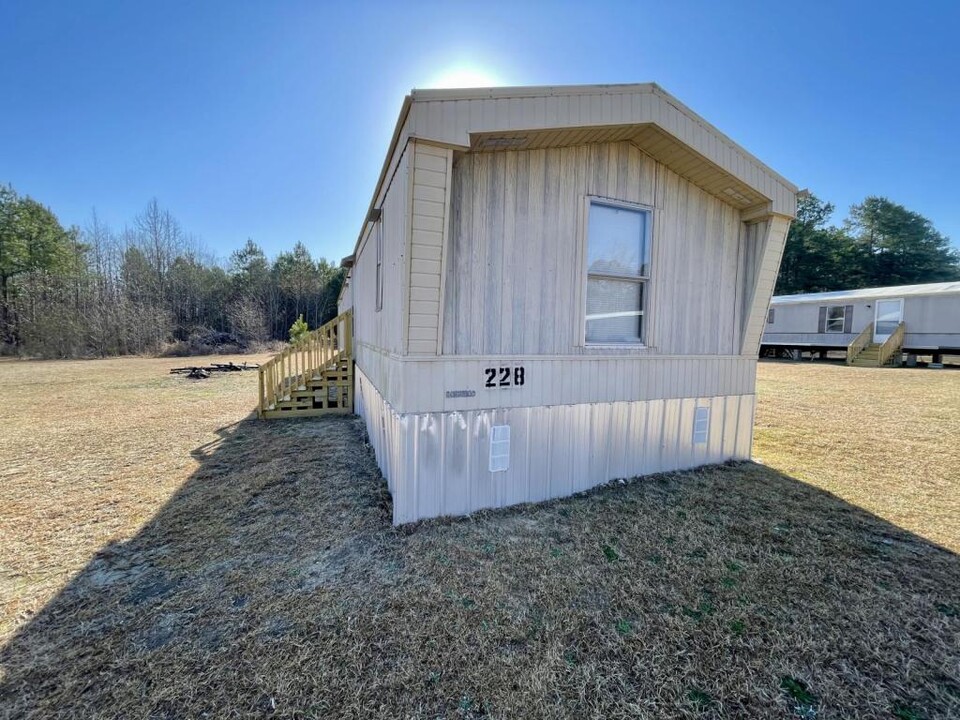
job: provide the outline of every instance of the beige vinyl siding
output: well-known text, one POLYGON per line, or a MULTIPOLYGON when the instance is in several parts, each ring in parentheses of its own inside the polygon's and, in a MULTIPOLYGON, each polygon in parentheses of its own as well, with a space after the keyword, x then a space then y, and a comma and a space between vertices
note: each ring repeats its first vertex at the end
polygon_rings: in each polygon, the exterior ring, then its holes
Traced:
POLYGON ((401 357, 361 344, 356 347, 357 362, 387 401, 398 413, 456 411, 492 408, 642 400, 667 398, 750 394, 754 392, 756 359, 740 356, 545 356, 456 357, 442 356, 429 358, 401 357), (485 368, 524 367, 525 381, 522 386, 486 388, 485 368), (447 397, 447 391, 466 391, 474 393, 472 397, 447 397))
POLYGON ((413 154, 411 242, 410 247, 410 295, 408 325, 408 353, 437 355, 440 327, 440 303, 442 280, 443 247, 447 231, 447 220, 449 204, 449 180, 452 151, 416 141, 411 144, 413 154))
POLYGON ((758 353, 761 338, 767 318, 767 314, 776 281, 790 220, 780 216, 773 216, 763 221, 747 224, 744 233, 744 270, 743 277, 744 299, 741 322, 743 340, 741 354, 754 356, 758 353))
POLYGON ((483 509, 566 496, 612 480, 750 457, 754 395, 687 397, 570 405, 492 408, 459 412, 399 414, 364 371, 357 370, 358 412, 365 420, 371 445, 393 496, 393 522, 397 524, 435 516, 463 514, 483 509), (511 429, 509 466, 505 472, 490 472, 488 464, 491 426, 508 425, 511 429), (710 420, 705 443, 694 443, 693 420, 697 408, 709 408, 710 420))
POLYGON ((338 299, 338 314, 341 314, 353 308, 352 286, 348 280, 343 287, 340 295, 338 299))
POLYGON ((376 223, 368 222, 356 255, 355 264, 351 271, 350 290, 354 315, 354 336, 357 342, 366 343, 393 353, 401 353, 403 347, 404 311, 408 293, 408 274, 407 242, 409 222, 409 197, 408 193, 410 154, 409 150, 402 153, 378 205, 382 210, 383 236, 383 302, 381 311, 376 311, 376 223))
POLYGON ((648 312, 647 354, 735 354, 739 347, 739 333, 735 326, 740 229, 739 212, 671 171, 627 142, 547 149, 460 155, 454 162, 452 188, 452 218, 445 286, 443 353, 464 355, 605 353, 611 350, 583 347, 585 213, 587 197, 595 196, 653 207, 652 271, 645 304, 648 312))

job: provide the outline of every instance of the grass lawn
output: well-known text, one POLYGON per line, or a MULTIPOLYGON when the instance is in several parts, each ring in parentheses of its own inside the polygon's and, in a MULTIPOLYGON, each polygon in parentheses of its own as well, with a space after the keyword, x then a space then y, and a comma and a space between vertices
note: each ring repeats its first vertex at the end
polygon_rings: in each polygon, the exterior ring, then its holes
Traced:
POLYGON ((942 718, 960 715, 960 382, 958 371, 856 369, 819 364, 761 363, 755 454, 766 464, 715 467, 609 486, 572 499, 395 529, 391 527, 388 495, 355 418, 259 422, 252 418, 256 373, 229 374, 198 382, 166 374, 183 361, 126 359, 82 362, 2 362, 0 420, 0 717, 569 718, 671 717, 942 718))

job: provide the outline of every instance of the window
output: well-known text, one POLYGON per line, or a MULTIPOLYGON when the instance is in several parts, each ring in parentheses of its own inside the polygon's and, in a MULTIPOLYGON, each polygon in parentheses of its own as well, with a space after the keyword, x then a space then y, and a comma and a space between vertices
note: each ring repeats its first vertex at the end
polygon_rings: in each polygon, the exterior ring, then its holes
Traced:
POLYGON ((591 200, 589 207, 587 238, 587 277, 585 339, 588 344, 641 344, 644 339, 644 310, 650 262, 650 211, 622 204, 591 200))
POLYGON ((376 303, 375 307, 378 312, 382 309, 383 299, 383 226, 382 215, 380 215, 375 227, 376 261, 376 274, 375 283, 376 303))
POLYGON ((844 332, 845 316, 845 306, 836 306, 834 307, 828 307, 827 312, 826 332, 831 333, 840 333, 844 332))

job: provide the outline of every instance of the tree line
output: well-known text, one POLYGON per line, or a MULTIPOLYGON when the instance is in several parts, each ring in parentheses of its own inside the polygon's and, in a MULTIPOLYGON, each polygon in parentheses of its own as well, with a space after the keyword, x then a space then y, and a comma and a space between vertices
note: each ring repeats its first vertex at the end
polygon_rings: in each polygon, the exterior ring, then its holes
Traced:
POLYGON ((872 196, 851 207, 848 217, 840 226, 827 224, 835 207, 811 194, 799 198, 797 216, 789 230, 775 292, 779 295, 960 280, 960 253, 951 247, 949 239, 936 230, 929 219, 885 198, 872 196))
POLYGON ((272 259, 251 239, 224 263, 209 254, 198 239, 185 231, 172 213, 153 200, 119 232, 107 226, 94 212, 85 227, 63 227, 52 211, 30 197, 18 194, 11 186, 0 186, 0 352, 43 357, 79 357, 155 353, 167 350, 204 352, 221 345, 239 348, 273 340, 286 340, 291 326, 301 315, 312 329, 335 317, 344 271, 326 259, 315 260, 302 242, 272 259))
MULTIPOLYGON (((204 352, 226 343, 238 349, 253 344, 288 339, 291 327, 301 315, 311 329, 334 317, 345 271, 324 259, 314 260, 302 242, 271 260, 252 239, 231 254, 227 262, 219 262, 154 199, 120 231, 113 231, 94 212, 84 228, 63 227, 51 209, 7 186, 0 186, 0 353, 50 357, 78 357, 152 353, 163 351, 204 352)), ((799 199, 797 217, 789 231, 775 293, 784 294, 955 280, 960 279, 960 255, 927 218, 887 199, 873 196, 854 206, 841 226, 829 225, 834 206, 810 194, 799 199)))

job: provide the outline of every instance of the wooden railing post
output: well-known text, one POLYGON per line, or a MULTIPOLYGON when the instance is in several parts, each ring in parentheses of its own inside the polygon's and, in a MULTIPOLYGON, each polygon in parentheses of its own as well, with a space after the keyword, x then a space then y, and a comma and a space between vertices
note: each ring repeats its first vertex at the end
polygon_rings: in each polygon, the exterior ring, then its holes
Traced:
POLYGON ((881 346, 878 353, 878 365, 885 366, 897 351, 902 348, 905 331, 905 323, 900 322, 895 330, 884 342, 881 346))

